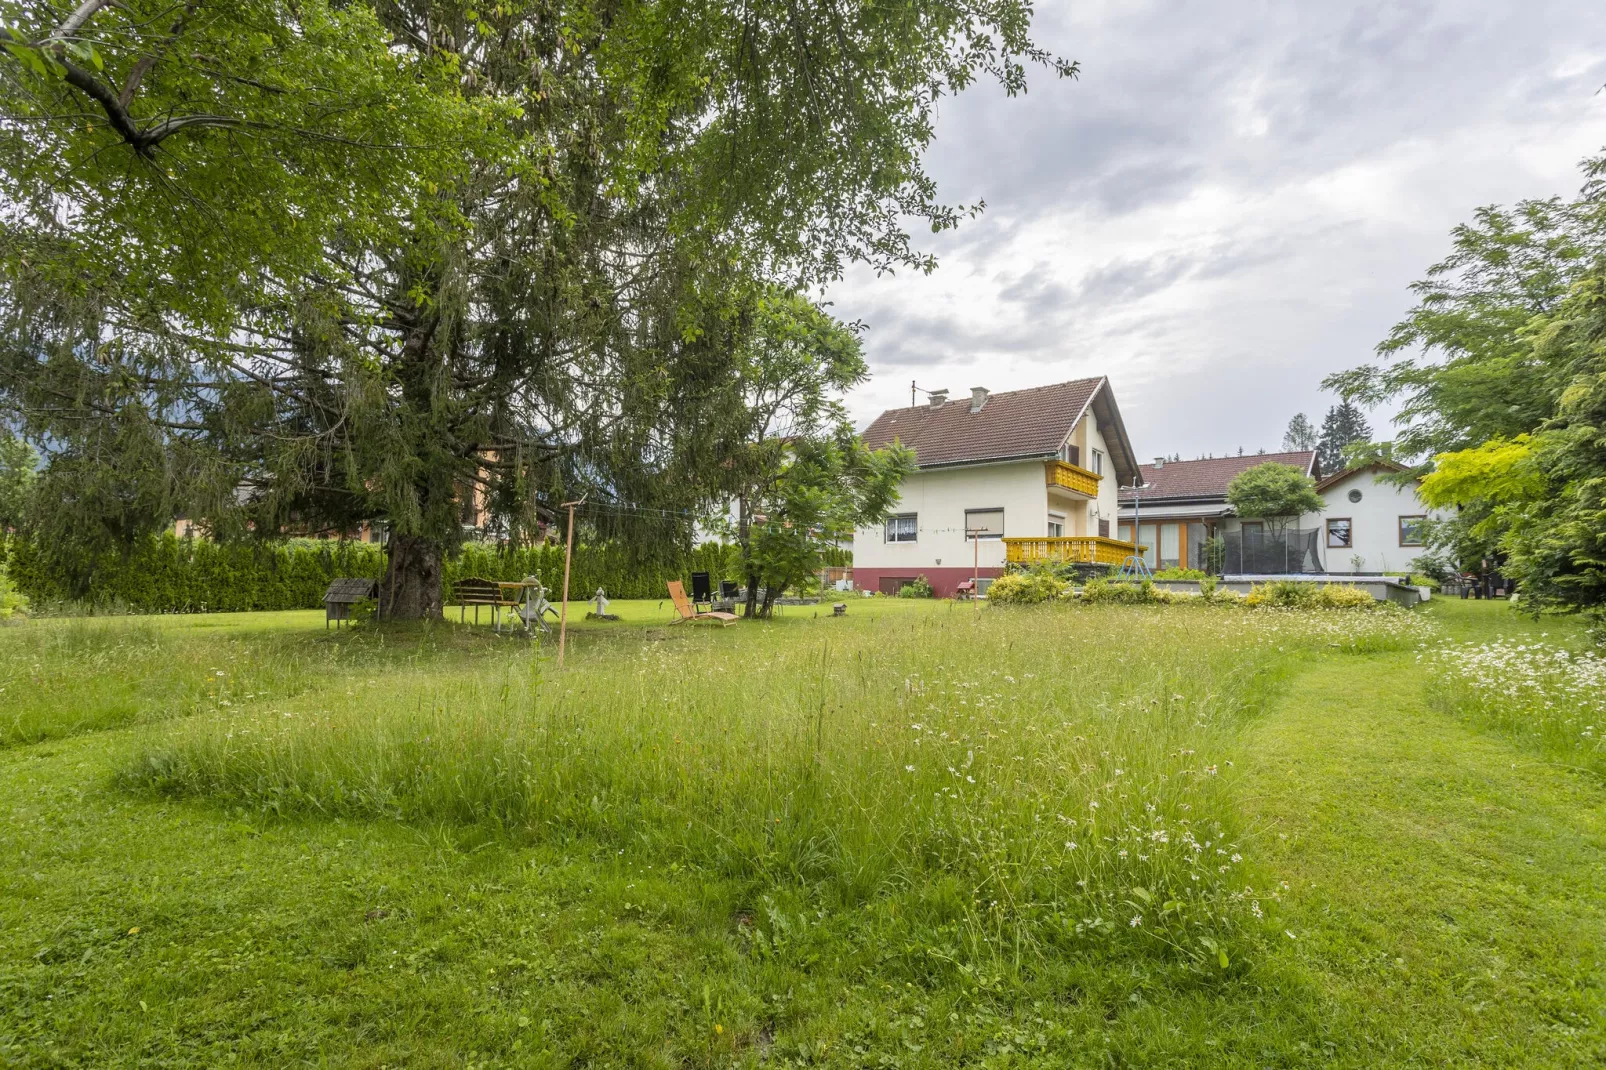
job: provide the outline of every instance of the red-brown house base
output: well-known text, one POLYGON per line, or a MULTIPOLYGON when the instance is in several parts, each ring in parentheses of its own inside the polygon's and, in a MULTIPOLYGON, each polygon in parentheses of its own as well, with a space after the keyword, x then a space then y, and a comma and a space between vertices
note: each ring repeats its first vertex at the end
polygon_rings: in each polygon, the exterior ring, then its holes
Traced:
POLYGON ((938 597, 955 597, 959 583, 978 575, 983 578, 998 578, 1005 571, 999 567, 983 567, 978 570, 958 567, 891 568, 875 569, 854 567, 852 572, 855 588, 859 590, 879 591, 884 594, 895 595, 902 585, 924 575, 938 597))

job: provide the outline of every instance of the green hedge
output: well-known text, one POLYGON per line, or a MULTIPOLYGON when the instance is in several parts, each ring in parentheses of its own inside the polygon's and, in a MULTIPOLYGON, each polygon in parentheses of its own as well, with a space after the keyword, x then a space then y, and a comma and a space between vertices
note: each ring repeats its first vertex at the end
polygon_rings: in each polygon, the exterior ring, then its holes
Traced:
MULTIPOLYGON (((120 605, 139 612, 199 612, 319 608, 326 585, 335 577, 382 577, 385 565, 383 548, 375 544, 335 540, 300 540, 275 544, 222 544, 168 535, 153 538, 127 554, 106 554, 92 565, 87 602, 93 605, 120 605)), ((737 547, 710 542, 696 548, 681 567, 642 568, 631 564, 625 547, 614 544, 576 546, 571 578, 571 597, 587 600, 600 585, 611 598, 665 598, 668 579, 688 580, 692 571, 710 571, 716 578, 739 579, 737 547)), ((472 544, 445 565, 445 582, 468 576, 509 580, 537 574, 553 590, 562 585, 564 547, 548 545, 511 550, 472 544)), ((35 546, 14 538, 5 549, 10 580, 39 609, 71 600, 73 592, 63 577, 52 571, 35 546)))

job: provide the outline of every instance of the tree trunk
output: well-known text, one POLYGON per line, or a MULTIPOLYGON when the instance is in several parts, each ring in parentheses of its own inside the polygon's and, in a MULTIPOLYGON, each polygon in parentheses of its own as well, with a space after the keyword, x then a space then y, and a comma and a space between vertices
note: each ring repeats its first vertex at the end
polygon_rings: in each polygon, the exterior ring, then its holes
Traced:
POLYGON ((381 618, 388 620, 433 620, 442 618, 442 550, 439 544, 422 536, 403 535, 392 533, 388 545, 388 561, 380 592, 381 618))
POLYGON ((784 587, 771 584, 766 589, 764 602, 760 614, 761 619, 771 619, 775 602, 784 592, 784 587))
POLYGON ((750 566, 746 570, 746 600, 744 608, 744 616, 749 619, 754 618, 758 615, 758 598, 759 576, 758 571, 750 566))

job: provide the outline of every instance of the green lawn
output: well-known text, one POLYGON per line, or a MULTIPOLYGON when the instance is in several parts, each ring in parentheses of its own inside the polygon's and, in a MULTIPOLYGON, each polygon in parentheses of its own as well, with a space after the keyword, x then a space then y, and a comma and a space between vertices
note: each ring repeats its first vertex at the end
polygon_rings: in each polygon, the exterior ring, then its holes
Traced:
MULTIPOLYGON (((623 624, 577 623, 564 671, 547 645, 457 627, 325 634, 319 613, 32 622, 0 632, 0 1066, 40 1066, 1441 1066, 1584 1066, 1606 1062, 1601 963, 1606 932, 1606 791, 1598 779, 1447 701, 1418 658, 1419 631, 1386 615, 1286 614, 1191 607, 1010 610, 880 599, 850 601, 846 620, 795 607, 772 625, 667 628, 668 603, 617 603, 623 624)), ((1461 643, 1509 635, 1576 647, 1565 621, 1528 622, 1500 604, 1436 600, 1417 615, 1461 643)))

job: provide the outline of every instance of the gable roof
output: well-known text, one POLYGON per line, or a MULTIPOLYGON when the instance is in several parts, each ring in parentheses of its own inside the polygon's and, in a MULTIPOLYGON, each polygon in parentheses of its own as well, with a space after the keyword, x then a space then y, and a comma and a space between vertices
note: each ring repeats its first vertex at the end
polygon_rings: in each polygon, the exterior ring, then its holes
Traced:
MULTIPOLYGON (((1141 494, 1144 503, 1168 499, 1197 499, 1225 501, 1227 486, 1235 476, 1248 469, 1264 463, 1273 462, 1291 465, 1314 477, 1320 477, 1314 450, 1260 454, 1186 461, 1168 461, 1163 466, 1141 465, 1140 471, 1143 482, 1147 485, 1141 494)), ((1124 503, 1131 501, 1133 495, 1123 487, 1120 500, 1124 503)))
POLYGON ((1119 483, 1129 481, 1137 470, 1136 459, 1106 377, 1095 377, 1027 389, 989 394, 980 412, 970 413, 970 397, 951 400, 940 406, 925 405, 884 411, 865 431, 862 438, 870 448, 879 448, 897 440, 914 450, 919 468, 932 468, 1000 461, 1053 457, 1089 408, 1095 412, 1119 483))
POLYGON ((1320 492, 1340 483, 1352 476, 1365 472, 1381 469, 1394 472, 1403 472, 1408 471, 1407 467, 1392 461, 1380 459, 1369 463, 1344 469, 1330 476, 1318 480, 1316 489, 1320 492))

